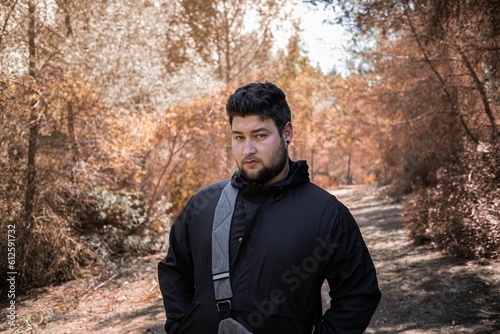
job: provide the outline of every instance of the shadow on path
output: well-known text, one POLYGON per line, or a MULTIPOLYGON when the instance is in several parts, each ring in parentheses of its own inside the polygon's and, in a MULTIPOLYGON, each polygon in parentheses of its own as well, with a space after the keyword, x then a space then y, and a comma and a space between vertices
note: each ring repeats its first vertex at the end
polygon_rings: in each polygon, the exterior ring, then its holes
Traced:
POLYGON ((129 324, 127 328, 128 333, 134 333, 165 334, 162 323, 158 323, 158 319, 164 315, 163 305, 160 303, 146 307, 139 310, 132 310, 128 312, 121 313, 117 316, 100 322, 92 329, 92 332, 104 332, 115 327, 121 327, 125 324, 129 324), (144 326, 147 322, 148 326, 144 326))

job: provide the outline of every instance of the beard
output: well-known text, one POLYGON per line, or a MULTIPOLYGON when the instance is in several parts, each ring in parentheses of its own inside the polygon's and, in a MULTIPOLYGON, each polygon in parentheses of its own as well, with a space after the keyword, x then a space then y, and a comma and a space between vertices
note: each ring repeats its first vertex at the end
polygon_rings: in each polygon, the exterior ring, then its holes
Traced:
POLYGON ((286 165, 288 161, 288 152, 286 148, 283 139, 277 149, 272 155, 271 154, 272 158, 267 165, 261 160, 258 161, 264 166, 260 169, 255 171, 249 171, 244 168, 244 161, 250 157, 246 157, 239 165, 239 168, 241 176, 244 180, 261 184, 264 184, 271 180, 282 172, 286 165))

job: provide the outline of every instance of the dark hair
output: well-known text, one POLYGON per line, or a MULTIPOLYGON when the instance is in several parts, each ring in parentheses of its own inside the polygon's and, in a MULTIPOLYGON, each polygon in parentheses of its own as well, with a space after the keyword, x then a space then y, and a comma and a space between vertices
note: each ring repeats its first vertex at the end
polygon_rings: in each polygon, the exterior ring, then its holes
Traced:
POLYGON ((226 110, 229 122, 232 126, 233 117, 237 116, 242 117, 253 115, 259 115, 264 118, 272 118, 278 129, 280 134, 287 123, 291 121, 291 112, 286 100, 286 96, 282 90, 274 84, 268 81, 264 83, 256 81, 240 87, 229 97, 226 103, 226 110))

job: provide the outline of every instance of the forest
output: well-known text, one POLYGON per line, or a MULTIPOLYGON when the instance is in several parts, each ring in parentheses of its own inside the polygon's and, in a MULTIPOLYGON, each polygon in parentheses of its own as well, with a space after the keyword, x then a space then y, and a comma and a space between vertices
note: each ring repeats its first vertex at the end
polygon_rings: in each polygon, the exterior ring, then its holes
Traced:
POLYGON ((332 24, 342 24, 351 36, 347 73, 333 67, 327 74, 312 63, 303 47, 293 0, 145 0, 131 1, 103 0, 5 0, 0 3, 0 252, 1 291, 7 290, 6 273, 18 271, 18 292, 70 280, 86 272, 126 257, 165 251, 171 222, 199 187, 230 177, 236 167, 232 157, 224 101, 237 86, 255 80, 276 82, 285 92, 292 111, 295 135, 290 158, 308 160, 311 180, 325 189, 348 184, 372 184, 383 187, 389 199, 404 202, 404 227, 415 244, 429 244, 447 254, 462 259, 500 259, 500 153, 499 132, 500 104, 500 3, 495 0, 303 0, 314 10, 327 11, 332 24), (276 45, 286 35, 284 46, 276 45))

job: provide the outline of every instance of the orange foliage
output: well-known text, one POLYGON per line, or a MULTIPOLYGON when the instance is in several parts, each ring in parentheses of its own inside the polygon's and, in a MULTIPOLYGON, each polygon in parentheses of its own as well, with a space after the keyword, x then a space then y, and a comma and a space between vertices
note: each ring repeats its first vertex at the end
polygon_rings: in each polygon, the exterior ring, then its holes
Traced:
POLYGON ((201 187, 230 176, 234 168, 231 162, 227 133, 229 128, 225 113, 225 101, 229 93, 225 90, 220 90, 190 102, 167 109, 164 113, 164 122, 156 129, 155 136, 156 143, 147 161, 147 174, 144 181, 152 200, 160 194, 165 194, 172 205, 171 212, 178 212, 190 196, 201 187))

